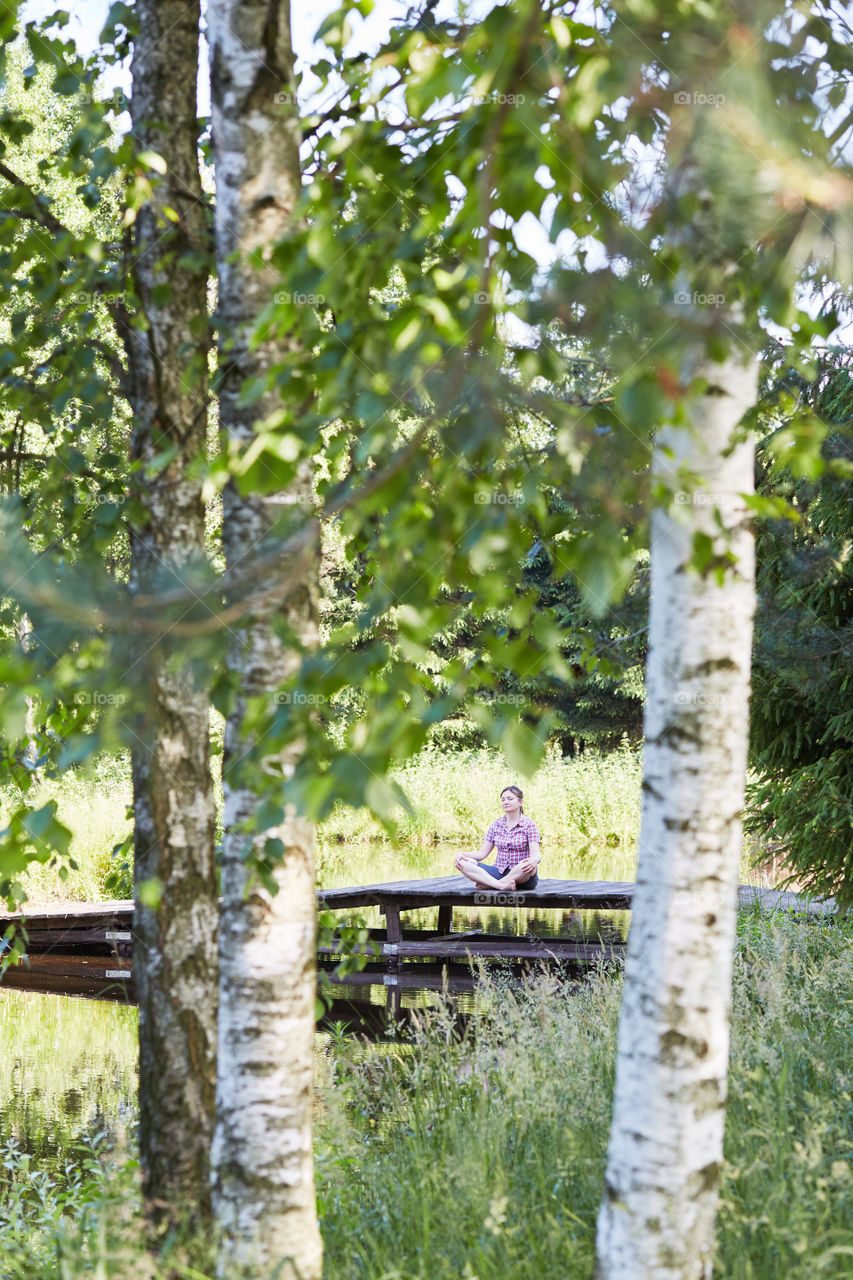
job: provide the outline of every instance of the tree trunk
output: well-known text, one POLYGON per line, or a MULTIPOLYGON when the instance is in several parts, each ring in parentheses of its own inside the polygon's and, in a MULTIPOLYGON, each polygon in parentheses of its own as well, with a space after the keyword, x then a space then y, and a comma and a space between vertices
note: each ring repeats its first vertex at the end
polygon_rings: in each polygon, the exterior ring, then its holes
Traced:
MULTIPOLYGON (((33 775, 35 780, 40 781, 40 771, 35 767, 39 757, 39 750, 36 736, 35 699, 28 694, 25 699, 26 710, 24 728, 24 745, 22 755, 23 762, 33 775)), ((23 612, 14 624, 19 645, 23 654, 28 654, 35 645, 31 620, 27 614, 23 612)))
POLYGON ((754 605, 754 544, 742 495, 753 490, 753 449, 750 441, 738 443, 726 457, 734 429, 757 395, 757 366, 730 355, 725 364, 705 364, 710 390, 695 401, 690 427, 662 429, 656 443, 654 471, 676 493, 673 507, 654 511, 651 530, 651 596, 642 813, 638 872, 619 1029, 614 1106, 604 1195, 598 1219, 597 1277, 602 1280, 695 1280, 711 1278, 715 1219, 724 1132, 730 996, 747 745, 751 640, 754 605), (726 549, 713 520, 716 506, 728 531, 738 566, 718 582, 712 568, 702 576, 687 568, 695 533, 710 534, 719 553, 726 549), (689 468, 703 487, 683 489, 675 474, 679 467, 689 468))
MULTIPOLYGON (((224 764, 225 826, 220 964, 220 1016, 216 1130, 213 1149, 214 1210, 224 1236, 220 1268, 226 1275, 232 1260, 254 1262, 258 1269, 279 1266, 280 1280, 318 1280, 321 1273, 321 1245, 316 1217, 311 1132, 315 980, 315 920, 312 828, 291 810, 273 826, 254 822, 259 800, 240 762, 252 747, 243 731, 244 698, 272 693, 297 668, 299 655, 279 638, 284 629, 309 646, 316 644, 319 550, 317 546, 303 585, 282 604, 274 599, 246 620, 229 661, 239 677, 240 701, 227 723, 224 764), (281 841, 282 859, 273 873, 278 892, 270 893, 252 874, 246 858, 270 840, 281 841)), ((248 335, 275 290, 278 276, 270 267, 250 265, 245 256, 285 235, 300 188, 299 139, 289 9, 281 0, 211 0, 209 15, 214 149, 217 187, 216 218, 221 368, 220 425, 230 440, 245 445, 254 435, 254 422, 279 407, 278 395, 267 393, 247 407, 237 402, 241 386, 285 355, 286 340, 268 340, 249 350, 248 335)), ((228 567, 235 567, 272 537, 286 535, 312 514, 310 474, 302 473, 286 494, 243 498, 232 485, 224 492, 224 540, 228 567)), ((294 750, 252 762, 258 772, 286 777, 294 759, 294 750)))
MULTIPOLYGON (((135 972, 139 1003, 140 1071, 140 1143, 145 1197, 156 1218, 185 1222, 190 1203, 202 1217, 210 1214, 209 1155, 214 1119, 217 975, 217 886, 214 859, 215 809, 209 759, 209 698, 206 688, 196 688, 189 665, 169 667, 169 636, 152 648, 146 640, 133 671, 145 693, 132 752, 135 824, 135 972)), ((200 7, 180 0, 136 0, 139 31, 133 55, 132 123, 140 148, 157 152, 165 159, 168 173, 139 211, 135 226, 134 277, 143 323, 132 332, 132 457, 145 464, 172 447, 176 456, 153 474, 143 471, 141 483, 147 522, 131 536, 133 590, 181 586, 204 553, 204 511, 199 484, 186 475, 187 464, 204 454, 206 448, 209 332, 206 267, 190 265, 189 252, 204 255, 207 237, 197 154, 196 90, 200 7), (178 222, 163 215, 165 205, 177 213, 178 222)))

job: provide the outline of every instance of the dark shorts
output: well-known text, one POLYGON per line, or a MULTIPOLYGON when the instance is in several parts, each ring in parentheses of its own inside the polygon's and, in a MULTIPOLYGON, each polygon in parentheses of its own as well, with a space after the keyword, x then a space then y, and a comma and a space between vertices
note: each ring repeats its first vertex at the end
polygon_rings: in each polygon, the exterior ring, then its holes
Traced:
MULTIPOLYGON (((500 871, 495 865, 482 862, 478 862, 478 866, 499 881, 506 875, 506 871, 500 871)), ((536 888, 538 884, 538 872, 534 872, 533 876, 524 881, 519 882, 516 886, 517 891, 528 889, 532 890, 536 888)))

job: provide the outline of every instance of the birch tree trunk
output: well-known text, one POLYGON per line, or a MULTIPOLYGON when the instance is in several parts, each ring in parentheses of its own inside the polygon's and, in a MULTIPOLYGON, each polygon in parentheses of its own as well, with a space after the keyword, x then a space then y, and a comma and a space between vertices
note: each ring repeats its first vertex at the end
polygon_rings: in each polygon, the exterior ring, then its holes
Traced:
MULTIPOLYGON (((28 694, 25 699, 26 710, 24 726, 25 745, 21 756, 26 766, 38 781, 41 772, 35 768, 40 754, 36 738, 35 699, 28 694)), ((23 654, 28 654, 35 643, 31 619, 23 612, 14 624, 19 645, 23 654)))
MULTIPOLYGON (((271 827, 253 823, 259 800, 241 772, 241 757, 252 751, 255 769, 287 777, 294 753, 265 758, 243 733, 244 697, 271 694, 294 670, 300 658, 280 637, 290 631, 304 646, 316 644, 319 550, 316 546, 302 586, 283 603, 272 595, 247 621, 230 656, 243 695, 227 724, 224 761, 225 825, 220 960, 220 1007, 216 1129, 213 1148, 214 1210, 224 1237, 219 1270, 226 1275, 233 1260, 273 1268, 282 1280, 320 1280, 321 1245, 316 1216, 311 1129, 315 985, 315 927, 313 830, 292 810, 271 827), (269 893, 251 873, 245 859, 270 840, 281 841, 282 859, 274 873, 277 892, 269 893), (253 821, 252 836, 241 828, 253 821)), ((299 142, 289 7, 284 0, 212 0, 209 9, 213 127, 217 195, 216 220, 221 368, 220 415, 222 430, 243 445, 254 435, 254 423, 279 406, 275 392, 242 407, 237 399, 243 383, 282 358, 285 340, 268 340, 249 351, 248 336, 262 309, 269 303, 279 278, 273 268, 248 264, 247 255, 272 244, 286 232, 300 187, 299 142)), ((285 536, 312 515, 310 474, 304 473, 286 493, 242 498, 233 486, 224 492, 224 540, 228 566, 233 569, 273 536, 285 536)))
MULTIPOLYGON (((132 673, 143 686, 146 707, 134 729, 135 973, 139 1002, 140 1072, 140 1138, 144 1193, 157 1218, 186 1221, 188 1205, 195 1204, 198 1215, 210 1214, 209 1152, 213 1128, 215 1083, 217 886, 214 859, 215 810, 209 759, 209 698, 205 688, 196 688, 188 666, 171 668, 169 637, 152 647, 146 639, 132 673), (162 885, 159 908, 150 894, 162 885)), ((199 484, 187 477, 186 465, 206 452, 209 328, 206 297, 208 270, 187 263, 204 261, 207 238, 197 151, 196 91, 200 6, 180 0, 136 0, 139 31, 133 54, 132 124, 140 148, 160 153, 168 171, 136 218, 133 272, 143 324, 133 329, 131 350, 132 456, 146 464, 169 448, 177 450, 170 463, 142 480, 147 523, 131 535, 133 589, 183 585, 191 565, 204 554, 204 512, 199 484), (178 222, 163 215, 164 205, 175 212, 178 222)))
POLYGON ((651 597, 642 810, 638 873, 619 1027, 614 1106, 604 1193, 598 1220, 596 1276, 605 1280, 710 1280, 725 1116, 729 1015, 747 744, 751 641, 754 606, 754 545, 742 497, 753 490, 753 449, 750 441, 731 445, 734 428, 757 395, 757 364, 731 353, 724 364, 705 364, 709 390, 696 401, 690 427, 662 429, 656 443, 654 470, 670 488, 680 489, 671 508, 654 511, 651 530, 651 597), (708 533, 721 553, 726 545, 713 520, 719 510, 738 564, 719 583, 712 571, 701 576, 687 568, 695 533, 708 533), (694 473, 702 487, 682 488, 672 477, 682 466, 694 473))

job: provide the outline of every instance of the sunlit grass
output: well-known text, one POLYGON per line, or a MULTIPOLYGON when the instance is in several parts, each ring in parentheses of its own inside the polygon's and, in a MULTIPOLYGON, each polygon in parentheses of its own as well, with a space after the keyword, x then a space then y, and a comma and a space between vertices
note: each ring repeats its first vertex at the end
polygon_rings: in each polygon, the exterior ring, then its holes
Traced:
MULTIPOLYGON (((46 904, 56 900, 93 901, 132 895, 132 879, 129 873, 114 880, 113 888, 108 888, 110 876, 118 868, 112 850, 129 834, 132 824, 126 813, 132 799, 129 759, 124 756, 99 758, 95 772, 88 776, 72 768, 58 779, 45 779, 28 793, 27 802, 37 809, 52 800, 57 802, 57 816, 71 831, 70 855, 77 866, 64 879, 57 860, 31 864, 22 880, 31 905, 46 904)), ((0 794, 0 811, 5 819, 12 805, 20 802, 20 797, 7 791, 0 794)))
MULTIPOLYGON (((500 812, 499 794, 509 784, 519 785, 524 793, 524 810, 539 826, 544 845, 582 847, 585 842, 608 842, 613 848, 632 846, 638 831, 641 772, 640 754, 627 748, 606 754, 593 753, 565 759, 555 750, 549 750, 540 768, 528 779, 520 778, 497 750, 483 749, 465 751, 427 750, 391 774, 408 796, 414 813, 396 812, 397 841, 403 844, 427 845, 454 842, 477 845, 483 833, 500 812)), ((339 806, 320 828, 321 841, 377 841, 389 837, 367 810, 354 810, 339 806)))

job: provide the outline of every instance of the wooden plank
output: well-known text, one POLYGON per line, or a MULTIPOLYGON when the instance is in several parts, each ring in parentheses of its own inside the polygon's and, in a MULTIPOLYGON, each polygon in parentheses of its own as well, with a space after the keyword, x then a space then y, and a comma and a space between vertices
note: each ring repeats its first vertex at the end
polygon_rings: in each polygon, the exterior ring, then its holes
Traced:
POLYGON ((422 990, 441 991, 446 989, 451 993, 476 991, 478 979, 469 973, 464 974, 420 973, 412 970, 389 974, 385 970, 367 969, 340 978, 332 973, 328 974, 330 981, 336 985, 369 986, 381 986, 399 991, 408 990, 422 990))
POLYGON ((382 909, 386 919, 386 937, 388 942, 393 943, 399 942, 402 938, 402 934, 399 907, 395 904, 385 904, 382 909))
POLYGON ((46 954, 32 953, 8 968, 1 982, 6 983, 7 977, 18 972, 26 972, 50 974, 58 977, 67 976, 83 976, 87 975, 104 980, 121 980, 133 977, 133 959, 128 957, 100 956, 91 956, 75 954, 57 954, 52 952, 46 954))
POLYGON ((834 898, 819 898, 806 894, 799 894, 792 892, 757 886, 741 885, 738 891, 738 906, 743 909, 758 909, 765 912, 780 910, 801 912, 814 915, 830 915, 836 912, 837 906, 834 898))
MULTIPOLYGON (((318 891, 318 901, 332 909, 393 903, 401 910, 444 905, 477 907, 506 905, 507 891, 485 890, 473 885, 462 876, 369 885, 318 891)), ((630 909, 635 885, 631 882, 608 883, 597 881, 540 880, 536 889, 513 895, 517 904, 528 908, 601 909, 630 909)))
MULTIPOLYGON (((373 943, 380 951, 371 950, 369 943, 355 949, 356 953, 379 957, 384 956, 398 960, 424 958, 456 959, 464 961, 470 958, 540 959, 547 961, 576 961, 586 963, 599 959, 623 959, 627 944, 616 942, 578 941, 563 939, 536 939, 490 936, 456 937, 452 936, 413 941, 407 938, 397 942, 373 943)), ((333 946, 323 946, 318 949, 322 956, 337 954, 333 946)))
POLYGON ((108 950, 128 949, 132 944, 133 936, 132 930, 114 928, 26 929, 26 947, 29 953, 47 949, 54 950, 60 948, 69 951, 79 947, 99 946, 108 950))
POLYGON ((132 979, 119 981, 100 979, 89 974, 75 975, 67 974, 61 975, 23 970, 13 970, 4 975, 0 989, 21 990, 37 993, 100 999, 127 1004, 136 1004, 135 984, 132 979))
POLYGON ((93 924, 93 918, 107 922, 122 921, 124 928, 131 927, 134 908, 133 900, 118 900, 101 903, 67 903, 52 907, 26 908, 22 911, 0 914, 0 933, 11 923, 23 921, 33 928, 63 928, 72 927, 72 922, 80 921, 82 928, 93 924))

